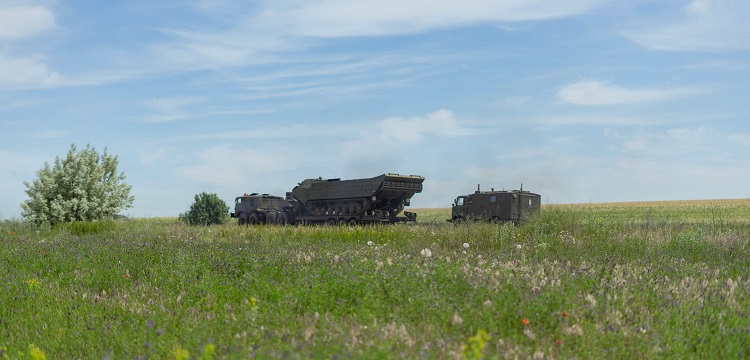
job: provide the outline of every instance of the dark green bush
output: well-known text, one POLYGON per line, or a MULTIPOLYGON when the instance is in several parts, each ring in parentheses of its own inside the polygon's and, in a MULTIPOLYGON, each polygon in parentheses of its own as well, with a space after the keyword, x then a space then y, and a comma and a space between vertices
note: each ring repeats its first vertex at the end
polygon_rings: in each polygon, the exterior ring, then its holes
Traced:
POLYGON ((195 196, 195 199, 189 210, 185 213, 179 215, 180 220, 190 225, 201 225, 205 226, 215 224, 221 224, 227 221, 229 208, 226 203, 215 194, 208 194, 204 192, 195 196))

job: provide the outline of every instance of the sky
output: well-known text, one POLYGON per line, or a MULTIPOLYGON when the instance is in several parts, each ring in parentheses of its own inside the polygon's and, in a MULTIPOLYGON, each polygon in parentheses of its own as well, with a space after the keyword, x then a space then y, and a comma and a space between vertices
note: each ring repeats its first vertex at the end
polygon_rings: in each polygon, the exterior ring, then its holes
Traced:
POLYGON ((750 198, 750 2, 745 0, 321 0, 132 0, 128 1, 58 0, 0 0, 0 219, 21 219, 26 186, 45 165, 66 154, 73 143, 80 149, 88 145, 116 156, 136 201, 121 213, 134 217, 176 216, 188 210, 197 193, 215 193, 229 205, 242 193, 258 192, 282 195, 306 178, 369 178, 388 172, 424 176, 424 190, 412 198, 411 208, 449 207, 456 196, 481 189, 523 189, 541 194, 543 203, 554 204, 633 201, 750 198))

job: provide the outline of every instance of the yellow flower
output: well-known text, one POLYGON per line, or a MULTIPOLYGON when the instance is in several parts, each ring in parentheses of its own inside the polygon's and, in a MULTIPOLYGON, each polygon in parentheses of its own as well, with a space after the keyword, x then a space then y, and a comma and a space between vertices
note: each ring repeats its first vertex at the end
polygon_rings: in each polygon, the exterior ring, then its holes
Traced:
POLYGON ((46 360, 46 356, 44 352, 39 348, 32 344, 29 347, 29 355, 32 360, 46 360))

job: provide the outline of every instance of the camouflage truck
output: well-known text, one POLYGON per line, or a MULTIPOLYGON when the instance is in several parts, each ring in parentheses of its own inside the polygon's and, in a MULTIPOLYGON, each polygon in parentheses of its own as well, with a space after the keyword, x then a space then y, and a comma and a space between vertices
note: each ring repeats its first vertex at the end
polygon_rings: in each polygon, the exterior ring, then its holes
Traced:
POLYGON ((520 190, 504 191, 496 191, 492 188, 491 191, 480 191, 479 184, 475 193, 466 195, 458 196, 452 205, 452 218, 447 221, 457 223, 468 221, 511 222, 517 224, 528 218, 531 215, 539 212, 541 207, 541 195, 522 190, 522 185, 520 190))
POLYGON ((237 218, 239 225, 265 223, 269 224, 306 223, 347 224, 416 222, 416 213, 404 212, 404 216, 398 216, 410 202, 411 196, 422 191, 424 177, 415 175, 404 175, 389 173, 371 178, 347 180, 335 179, 307 179, 298 184, 291 192, 287 192, 285 198, 266 194, 253 194, 237 197, 235 201, 235 211, 230 215, 237 218))

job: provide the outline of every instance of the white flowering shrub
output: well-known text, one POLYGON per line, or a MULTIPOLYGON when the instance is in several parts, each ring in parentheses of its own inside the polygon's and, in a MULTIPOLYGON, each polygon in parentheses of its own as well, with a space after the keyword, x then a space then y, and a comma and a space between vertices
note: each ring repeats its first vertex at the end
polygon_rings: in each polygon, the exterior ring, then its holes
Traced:
POLYGON ((23 210, 22 215, 26 220, 38 224, 55 224, 76 221, 87 221, 114 217, 119 211, 132 206, 134 199, 130 194, 131 186, 125 183, 125 174, 117 172, 118 158, 107 153, 106 147, 101 155, 90 145, 78 152, 75 145, 72 145, 64 158, 57 157, 53 166, 46 162, 43 168, 37 172, 37 178, 32 182, 24 182, 29 199, 20 204, 23 210))

